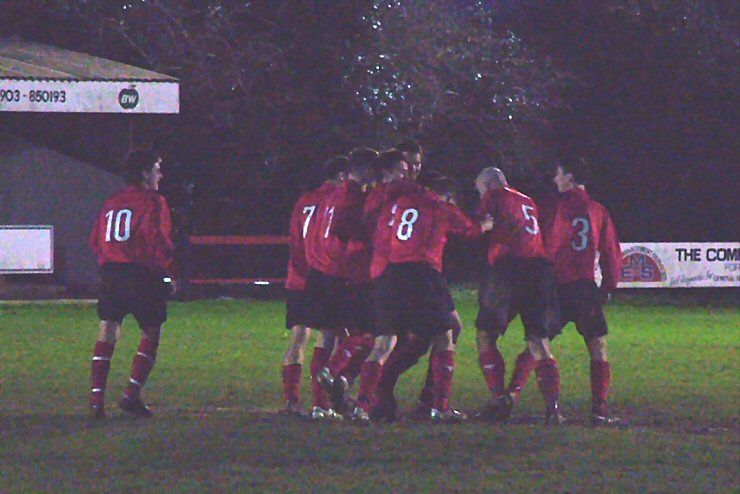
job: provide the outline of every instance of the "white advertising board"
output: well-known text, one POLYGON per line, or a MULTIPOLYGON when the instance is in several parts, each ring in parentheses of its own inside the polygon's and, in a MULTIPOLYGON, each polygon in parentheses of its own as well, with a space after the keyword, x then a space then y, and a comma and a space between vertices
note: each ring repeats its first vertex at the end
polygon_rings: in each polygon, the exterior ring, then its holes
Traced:
POLYGON ((619 288, 657 288, 702 287, 740 287, 740 242, 706 243, 683 243, 621 243, 623 258, 619 288))
POLYGON ((54 272, 53 259, 54 255, 53 236, 53 226, 47 225, 0 225, 0 274, 50 274, 54 272))
POLYGON ((76 81, 54 80, 19 80, 0 77, 0 112, 63 112, 86 113, 134 113, 175 114, 179 112, 179 83, 163 81, 155 82, 76 81))

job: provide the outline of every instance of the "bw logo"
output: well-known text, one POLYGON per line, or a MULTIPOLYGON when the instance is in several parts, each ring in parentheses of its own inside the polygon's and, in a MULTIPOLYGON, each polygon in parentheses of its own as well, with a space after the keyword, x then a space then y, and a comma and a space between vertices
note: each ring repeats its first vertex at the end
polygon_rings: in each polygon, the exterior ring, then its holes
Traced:
POLYGON ((119 105, 124 109, 128 110, 133 109, 138 105, 139 101, 139 94, 137 90, 133 88, 128 88, 120 91, 118 97, 119 105))

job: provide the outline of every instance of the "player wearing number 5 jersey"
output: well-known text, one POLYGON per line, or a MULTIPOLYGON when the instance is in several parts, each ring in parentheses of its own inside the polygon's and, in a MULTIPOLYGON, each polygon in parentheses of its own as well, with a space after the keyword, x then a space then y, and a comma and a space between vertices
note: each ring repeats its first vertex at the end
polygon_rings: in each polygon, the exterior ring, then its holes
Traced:
POLYGON ((617 420, 608 417, 606 403, 610 382, 610 365, 607 358, 606 342, 607 326, 603 306, 619 281, 621 265, 621 251, 615 228, 608 212, 602 205, 590 198, 585 189, 588 169, 585 160, 574 158, 556 166, 553 180, 558 189, 558 195, 543 203, 543 230, 546 248, 554 266, 561 309, 561 327, 572 321, 587 344, 591 362, 590 367, 592 398, 591 420, 594 425, 611 424, 617 420), (595 282, 595 267, 597 256, 601 268, 602 282, 598 288, 595 282))
POLYGON ((483 419, 500 420, 507 419, 532 371, 536 371, 539 385, 546 402, 546 421, 558 423, 562 421, 559 410, 559 372, 557 362, 549 348, 548 337, 556 330, 559 319, 557 299, 551 266, 544 250, 536 206, 532 199, 509 186, 503 172, 497 168, 491 167, 481 171, 475 184, 481 198, 479 214, 492 216, 497 226, 489 236, 488 266, 479 293, 480 310, 476 321, 480 366, 493 397, 478 416, 483 419), (517 358, 509 386, 504 388, 505 364, 497 345, 498 338, 504 334, 509 324, 518 313, 522 317, 527 347, 517 358))
POLYGON ((150 151, 141 150, 130 153, 124 164, 124 174, 129 186, 106 200, 97 218, 89 237, 89 244, 101 267, 102 286, 97 307, 100 323, 100 334, 94 350, 92 365, 92 386, 90 405, 93 417, 104 418, 104 396, 110 364, 116 343, 120 337, 122 319, 131 312, 141 327, 142 333, 129 384, 118 407, 136 416, 147 417, 152 414, 140 397, 141 389, 155 364, 162 324, 167 320, 167 298, 175 289, 169 274, 170 265, 173 259, 174 247, 171 237, 171 224, 170 211, 165 199, 158 191, 161 178, 161 159, 150 151))

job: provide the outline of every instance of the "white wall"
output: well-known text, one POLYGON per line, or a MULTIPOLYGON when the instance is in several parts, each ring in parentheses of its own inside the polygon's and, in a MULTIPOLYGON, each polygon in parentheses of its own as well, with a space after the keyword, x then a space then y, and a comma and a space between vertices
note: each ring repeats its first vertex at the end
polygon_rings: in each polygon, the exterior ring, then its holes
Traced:
POLYGON ((0 224, 53 224, 55 233, 55 251, 64 251, 64 263, 58 262, 54 269, 62 269, 61 276, 63 281, 68 284, 96 285, 98 281, 97 263, 87 247, 87 237, 95 217, 104 200, 111 194, 124 186, 123 181, 117 176, 48 149, 22 142, 0 143, 0 224))

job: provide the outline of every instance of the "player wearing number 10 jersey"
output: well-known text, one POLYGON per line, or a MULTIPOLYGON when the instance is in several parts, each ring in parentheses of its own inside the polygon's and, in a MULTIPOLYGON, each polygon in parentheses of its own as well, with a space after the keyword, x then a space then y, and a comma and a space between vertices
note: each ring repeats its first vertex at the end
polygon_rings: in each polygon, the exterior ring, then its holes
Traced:
POLYGON ((174 248, 171 236, 171 223, 170 210, 164 197, 158 193, 159 182, 163 175, 160 167, 161 159, 150 151, 139 150, 131 153, 124 162, 124 174, 129 186, 106 200, 89 237, 89 244, 101 267, 102 286, 97 308, 100 321, 100 334, 94 350, 92 365, 92 388, 90 403, 92 415, 96 418, 104 418, 104 394, 114 348, 120 336, 122 319, 131 312, 141 327, 142 333, 129 384, 118 407, 136 416, 147 417, 152 414, 140 398, 140 392, 155 363, 162 324, 167 320, 167 298, 175 289, 168 272, 173 258, 174 248))
POLYGON ((543 203, 543 230, 546 248, 554 266, 561 309, 561 327, 572 321, 586 342, 590 356, 590 369, 592 396, 591 420, 594 425, 612 424, 617 420, 608 417, 606 403, 610 382, 610 365, 607 358, 606 344, 607 326, 603 306, 608 300, 610 292, 615 289, 619 280, 621 265, 621 251, 615 228, 608 212, 603 206, 589 197, 584 185, 587 181, 587 164, 583 159, 574 157, 555 167, 553 180, 560 192, 557 196, 543 203), (602 274, 602 282, 598 288, 595 282, 595 267, 597 254, 602 274))
POLYGON ((551 266, 546 256, 538 219, 538 210, 532 199, 509 186, 503 172, 496 167, 483 169, 476 180, 476 188, 481 196, 479 214, 492 216, 497 226, 489 236, 488 267, 479 292, 480 310, 476 321, 480 366, 493 397, 480 414, 480 418, 496 420, 507 419, 532 371, 536 370, 538 383, 546 402, 546 420, 558 423, 562 421, 559 411, 559 374, 558 365, 549 348, 548 337, 556 330, 559 319, 556 291, 551 266), (527 347, 517 358, 509 387, 504 389, 505 363, 497 345, 497 339, 504 334, 510 322, 518 314, 522 317, 527 347))

